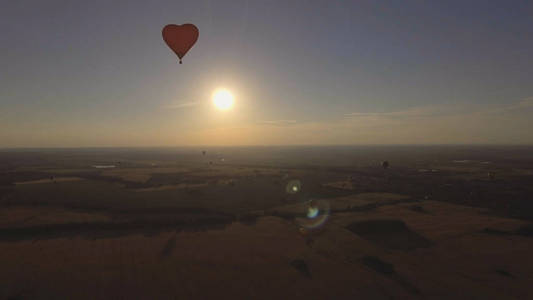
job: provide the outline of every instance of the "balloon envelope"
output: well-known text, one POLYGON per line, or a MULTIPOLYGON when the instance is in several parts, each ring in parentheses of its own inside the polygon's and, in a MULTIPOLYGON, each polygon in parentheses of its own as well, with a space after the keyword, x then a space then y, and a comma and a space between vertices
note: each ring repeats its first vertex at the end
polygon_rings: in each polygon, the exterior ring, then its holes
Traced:
POLYGON ((191 24, 185 24, 181 25, 169 24, 164 27, 162 31, 162 35, 165 42, 171 49, 179 58, 181 64, 181 60, 185 55, 193 46, 196 42, 198 38, 199 34, 199 30, 195 25, 191 24))

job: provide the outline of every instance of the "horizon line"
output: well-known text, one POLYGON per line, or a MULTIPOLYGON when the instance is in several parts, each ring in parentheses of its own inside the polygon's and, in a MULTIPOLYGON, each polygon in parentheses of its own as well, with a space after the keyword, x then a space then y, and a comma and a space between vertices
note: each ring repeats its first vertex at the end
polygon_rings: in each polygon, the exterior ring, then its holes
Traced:
POLYGON ((168 149, 175 148, 245 148, 251 148, 255 147, 259 148, 276 147, 372 147, 381 146, 385 147, 389 146, 518 146, 533 147, 533 143, 525 144, 527 143, 444 143, 440 144, 436 143, 429 143, 411 144, 407 143, 403 144, 396 143, 394 144, 275 144, 263 145, 259 144, 227 145, 181 145, 171 146, 165 145, 143 146, 24 146, 0 147, 0 151, 5 150, 36 150, 73 149, 71 150, 80 149, 159 149, 164 148, 168 149))

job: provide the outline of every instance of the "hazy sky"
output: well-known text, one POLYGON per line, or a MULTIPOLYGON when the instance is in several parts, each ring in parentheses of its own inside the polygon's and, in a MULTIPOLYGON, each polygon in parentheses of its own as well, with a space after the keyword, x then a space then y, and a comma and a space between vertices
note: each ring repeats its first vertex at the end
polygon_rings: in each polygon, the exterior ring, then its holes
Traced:
POLYGON ((0 147, 89 146, 263 145, 276 144, 369 144, 458 143, 533 143, 533 4, 529 1, 219 1, 30 1, 1 1, 0 13, 0 147), (169 24, 195 23, 200 31, 199 40, 185 57, 182 66, 160 37, 162 26, 169 24), (210 101, 212 91, 219 87, 228 88, 237 97, 234 109, 228 112, 216 111, 210 101))

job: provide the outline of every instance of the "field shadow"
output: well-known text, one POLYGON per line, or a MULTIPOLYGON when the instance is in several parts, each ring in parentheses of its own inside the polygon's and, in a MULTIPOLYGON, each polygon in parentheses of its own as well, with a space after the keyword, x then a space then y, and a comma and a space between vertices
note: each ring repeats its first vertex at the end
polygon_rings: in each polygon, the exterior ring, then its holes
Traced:
POLYGON ((302 259, 295 259, 290 262, 290 265, 298 271, 304 276, 308 278, 312 278, 311 272, 310 271, 308 267, 306 262, 302 259))
POLYGON ((96 222, 74 223, 46 224, 33 226, 4 228, 0 229, 0 241, 10 241, 33 240, 61 238, 84 237, 90 239, 95 239, 114 238, 127 235, 138 234, 142 234, 146 236, 151 236, 156 235, 162 232, 169 232, 219 230, 224 229, 234 221, 234 217, 224 216, 212 216, 194 217, 193 219, 189 216, 185 218, 167 219, 158 220, 154 219, 137 220, 120 222, 96 222))
POLYGON ((404 278, 397 273, 393 264, 382 260, 378 257, 374 256, 366 256, 361 259, 361 263, 370 269, 395 281, 403 287, 409 292, 413 294, 421 294, 417 287, 412 284, 404 278))
POLYGON ((488 227, 483 229, 482 233, 493 235, 500 235, 505 236, 516 235, 526 237, 533 237, 533 223, 523 225, 518 228, 518 229, 510 231, 501 230, 488 227))
POLYGON ((170 256, 173 252, 176 246, 176 242, 177 238, 176 235, 173 235, 172 237, 168 239, 164 247, 160 253, 160 258, 162 258, 170 256))
POLYGON ((346 228, 355 234, 366 240, 385 248, 396 250, 412 250, 418 248, 425 248, 429 247, 434 243, 407 227, 403 221, 399 220, 368 220, 350 223, 346 228))

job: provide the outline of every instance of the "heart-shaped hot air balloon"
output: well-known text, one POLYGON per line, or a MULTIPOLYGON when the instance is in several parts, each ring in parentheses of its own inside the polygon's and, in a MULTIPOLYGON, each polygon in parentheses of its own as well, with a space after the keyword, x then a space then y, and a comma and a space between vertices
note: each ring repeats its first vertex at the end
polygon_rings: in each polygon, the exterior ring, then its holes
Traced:
POLYGON ((187 52, 191 49, 196 42, 198 38, 199 34, 199 30, 195 25, 191 24, 185 24, 181 25, 169 24, 164 27, 162 31, 162 35, 165 42, 171 49, 179 58, 180 65, 182 63, 182 59, 187 52))

